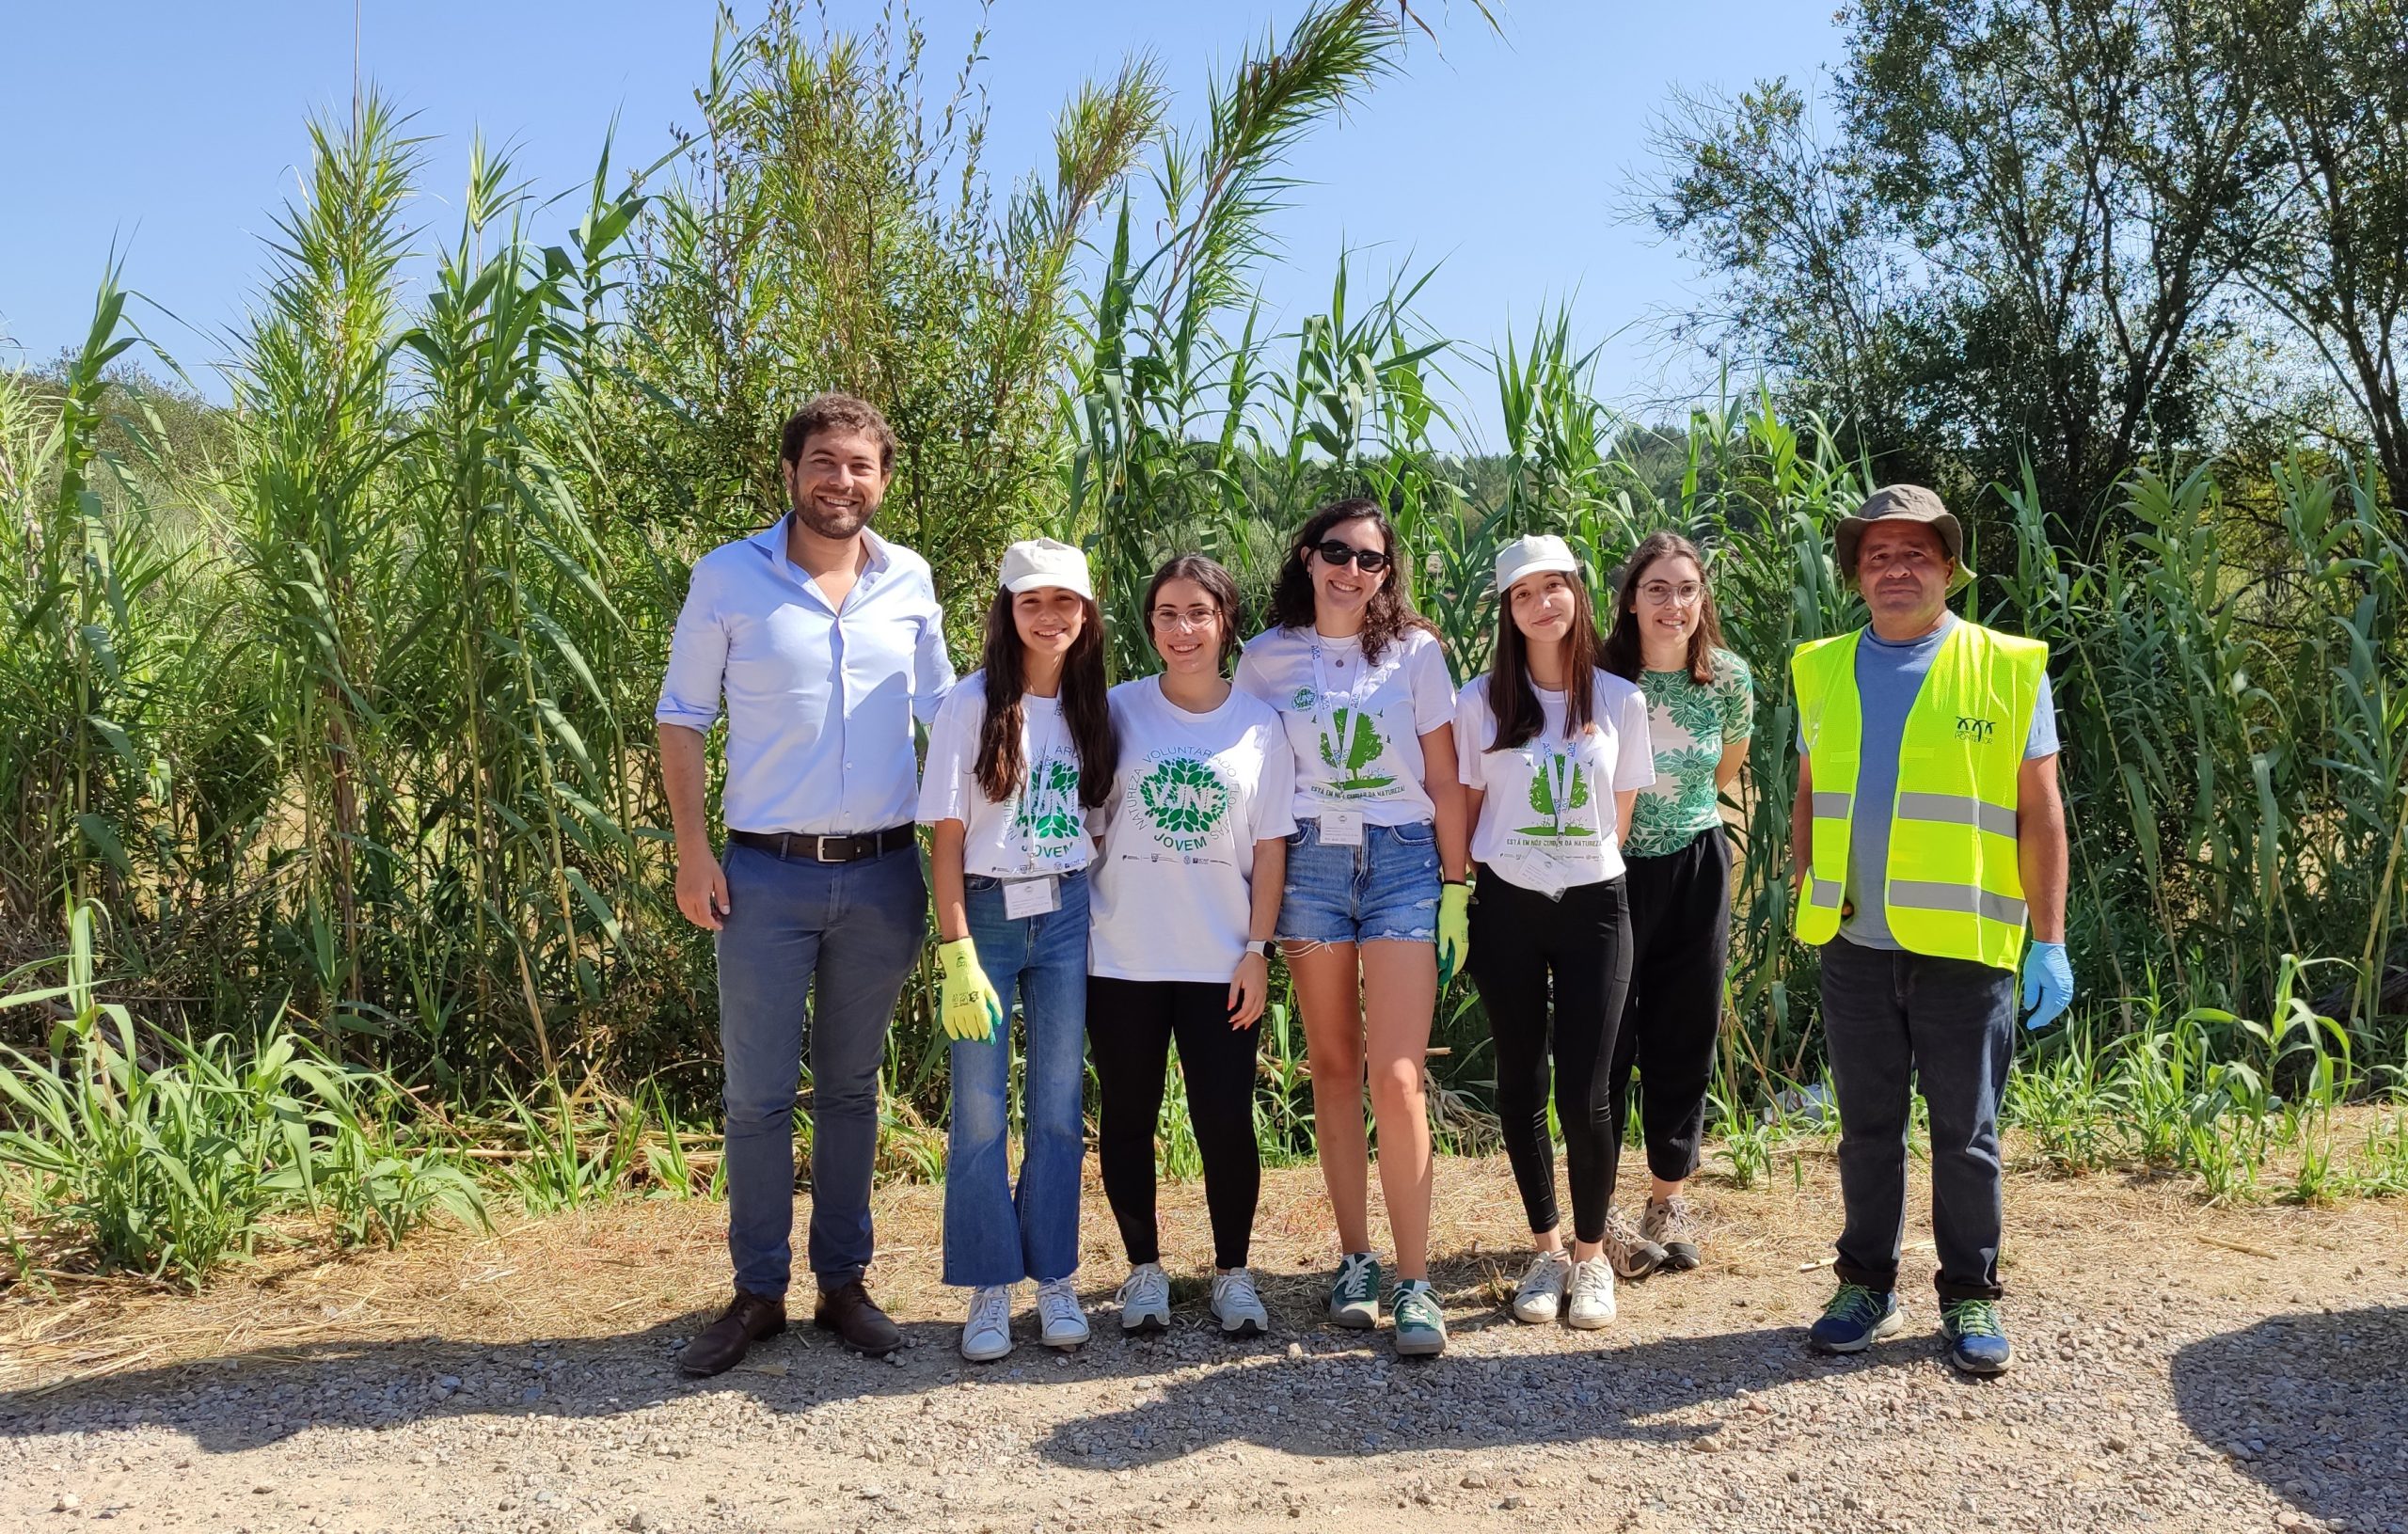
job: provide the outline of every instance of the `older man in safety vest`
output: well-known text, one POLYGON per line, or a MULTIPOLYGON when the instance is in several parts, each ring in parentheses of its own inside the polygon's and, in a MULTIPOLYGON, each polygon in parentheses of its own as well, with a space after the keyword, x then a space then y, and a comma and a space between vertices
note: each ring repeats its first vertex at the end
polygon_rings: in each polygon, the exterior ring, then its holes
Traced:
POLYGON ((1834 1268, 1841 1286, 1811 1335, 1824 1352, 1860 1352, 1904 1323, 1894 1291, 1902 1245, 1910 1091, 1919 1088, 1929 1107, 1936 1281, 1949 1361, 1970 1374, 1997 1374, 2012 1357, 1997 1309, 2004 1192, 1996 1120, 2013 1050, 2018 960, 2024 968, 2028 1027, 2045 1026, 2069 1004, 2074 983, 2064 948, 2067 853, 2046 643, 1996 632, 1951 614, 1945 599, 1970 582, 1960 525, 1928 488, 1900 484, 1879 489, 1836 530, 1837 566, 1861 591, 1871 620, 1867 629, 1799 645, 1792 659, 1801 754, 1792 822, 1796 935, 1821 951, 1821 1007, 1842 1127, 1839 1161, 1846 1216, 1834 1268))

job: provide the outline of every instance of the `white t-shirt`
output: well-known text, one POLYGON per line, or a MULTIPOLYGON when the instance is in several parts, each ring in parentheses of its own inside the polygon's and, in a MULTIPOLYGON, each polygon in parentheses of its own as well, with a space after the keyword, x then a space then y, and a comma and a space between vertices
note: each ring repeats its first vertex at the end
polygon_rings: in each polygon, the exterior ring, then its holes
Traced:
POLYGON ((1000 802, 990 800, 974 775, 986 709, 983 670, 960 680, 946 697, 929 729, 927 755, 916 816, 923 825, 954 819, 965 823, 964 869, 967 874, 998 878, 1072 871, 1088 865, 1093 852, 1079 795, 1080 761, 1058 699, 1022 695, 1022 758, 1027 766, 1020 793, 1000 802))
POLYGON ((1101 812, 1103 844, 1091 886, 1090 974, 1129 980, 1228 982, 1249 937, 1254 844, 1293 831, 1290 810, 1292 767, 1276 715, 1260 701, 1234 688, 1220 707, 1204 714, 1188 713, 1163 698, 1158 676, 1119 684, 1109 694, 1120 749, 1112 795, 1101 812))
POLYGON ((1357 810, 1370 825, 1396 826, 1430 821, 1435 811, 1423 783, 1425 766, 1418 737, 1452 720, 1455 692, 1439 640, 1426 630, 1410 629, 1386 647, 1377 664, 1366 669, 1358 637, 1326 638, 1308 628, 1266 630, 1246 644, 1235 674, 1236 685, 1277 709, 1294 757, 1294 816, 1316 817, 1325 809, 1357 810))
POLYGON ((1517 886, 1547 894, 1619 877, 1624 872, 1614 812, 1614 793, 1642 788, 1656 781, 1645 695, 1636 685, 1601 671, 1595 676, 1592 724, 1566 748, 1563 692, 1535 688, 1545 722, 1541 733, 1517 747, 1491 751, 1497 726, 1487 702, 1489 677, 1479 677, 1465 687, 1458 703, 1455 731, 1459 771, 1465 787, 1484 794, 1470 846, 1472 860, 1517 886))

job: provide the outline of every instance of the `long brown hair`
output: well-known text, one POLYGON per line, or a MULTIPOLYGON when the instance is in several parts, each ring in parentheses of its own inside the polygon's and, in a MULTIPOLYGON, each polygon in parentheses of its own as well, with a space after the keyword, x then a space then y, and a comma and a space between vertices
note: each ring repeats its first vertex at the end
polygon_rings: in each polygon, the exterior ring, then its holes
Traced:
MULTIPOLYGON (((1544 726, 1544 713, 1529 671, 1526 640, 1511 613, 1511 589, 1499 594, 1498 629, 1489 677, 1486 700, 1497 728, 1488 751, 1511 750, 1535 737, 1544 726)), ((1599 669, 1600 641, 1592 601, 1585 580, 1576 573, 1564 577, 1574 601, 1572 622, 1565 641, 1563 679, 1566 736, 1585 734, 1594 721, 1595 678, 1599 669)))
POLYGON ((1700 686, 1711 685, 1715 679, 1713 651, 1725 644, 1704 556, 1689 539, 1666 530, 1649 535, 1635 548, 1617 589, 1615 621, 1606 639, 1601 661, 1606 669, 1634 683, 1640 680, 1644 658, 1635 607, 1640 584, 1652 565, 1669 558, 1682 557, 1693 561, 1701 576, 1699 623, 1688 642, 1687 668, 1692 680, 1700 686))
MULTIPOLYGON (((1023 755, 1024 651, 1014 618, 1014 593, 999 589, 988 614, 982 652, 984 711, 973 776, 990 802, 1000 803, 1020 792, 1026 769, 1023 755)), ((1101 616, 1092 599, 1082 598, 1083 626, 1065 657, 1059 688, 1062 713, 1080 764, 1080 802, 1086 807, 1101 806, 1108 797, 1117 764, 1117 745, 1108 705, 1101 616)))
POLYGON ((1324 505, 1295 531, 1273 588, 1269 615, 1272 625, 1282 629, 1310 629, 1315 623, 1315 588, 1306 561, 1308 554, 1337 525, 1365 519, 1374 524, 1390 562, 1368 605, 1359 637, 1366 664, 1376 664, 1389 643, 1415 628, 1436 633, 1435 626, 1414 611, 1410 601, 1409 572, 1393 528, 1377 502, 1365 498, 1351 498, 1324 505))
POLYGON ((1141 610, 1151 640, 1154 605, 1164 586, 1173 579, 1186 579, 1204 589, 1219 613, 1222 633, 1217 660, 1224 666, 1238 650, 1241 598, 1235 580, 1225 567, 1205 555, 1190 553, 1172 557, 1156 571, 1145 591, 1141 610))

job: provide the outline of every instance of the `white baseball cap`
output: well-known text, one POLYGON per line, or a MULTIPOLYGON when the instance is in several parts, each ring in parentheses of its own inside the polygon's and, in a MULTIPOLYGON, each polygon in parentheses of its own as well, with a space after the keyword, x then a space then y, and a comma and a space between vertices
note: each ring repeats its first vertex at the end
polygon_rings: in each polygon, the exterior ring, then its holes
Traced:
POLYGON ((1499 547, 1495 560, 1495 588, 1501 595, 1527 576, 1553 572, 1577 576, 1581 565, 1565 541, 1557 535, 1529 533, 1499 547))
POLYGON ((1093 601, 1093 593, 1086 559, 1079 548, 1049 537, 1013 543, 1005 550, 999 582, 1004 590, 1016 594, 1048 587, 1064 589, 1093 601))

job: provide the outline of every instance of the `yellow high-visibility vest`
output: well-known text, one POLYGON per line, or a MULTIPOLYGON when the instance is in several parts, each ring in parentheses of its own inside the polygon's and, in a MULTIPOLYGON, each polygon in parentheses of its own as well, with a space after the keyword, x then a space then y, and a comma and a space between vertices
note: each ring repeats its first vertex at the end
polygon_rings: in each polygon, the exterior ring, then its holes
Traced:
MULTIPOLYGON (((1894 803, 1881 808, 1891 816, 1885 887, 1857 898, 1882 898, 1889 930, 1905 950, 2016 969, 2027 922, 2016 833, 2019 775, 2048 655, 2046 642, 2004 634, 1960 620, 1944 638, 1904 723, 1894 803)), ((1861 748, 1862 709, 1854 670, 1862 630, 1798 646, 1791 669, 1812 773, 1812 852, 1809 873, 1796 904, 1794 930, 1800 941, 1820 945, 1837 935, 1841 923, 1861 748)))

